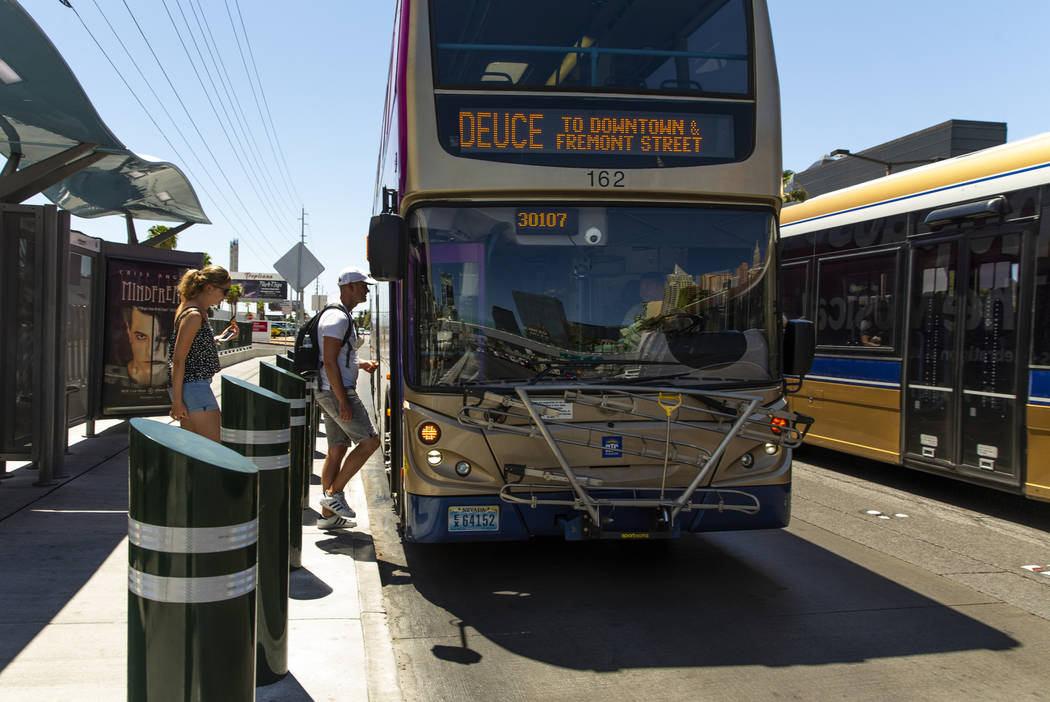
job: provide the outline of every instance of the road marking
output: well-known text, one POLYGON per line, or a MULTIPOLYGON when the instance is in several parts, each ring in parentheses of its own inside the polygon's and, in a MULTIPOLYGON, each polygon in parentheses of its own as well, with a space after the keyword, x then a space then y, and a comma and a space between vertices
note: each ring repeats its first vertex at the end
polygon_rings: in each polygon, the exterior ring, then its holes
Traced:
POLYGON ((909 517, 909 515, 901 513, 896 513, 891 516, 883 513, 879 510, 869 509, 864 512, 864 514, 882 519, 888 520, 896 518, 900 519, 909 517))
POLYGON ((1038 573, 1045 577, 1050 577, 1050 565, 1023 565, 1022 568, 1031 572, 1038 573))

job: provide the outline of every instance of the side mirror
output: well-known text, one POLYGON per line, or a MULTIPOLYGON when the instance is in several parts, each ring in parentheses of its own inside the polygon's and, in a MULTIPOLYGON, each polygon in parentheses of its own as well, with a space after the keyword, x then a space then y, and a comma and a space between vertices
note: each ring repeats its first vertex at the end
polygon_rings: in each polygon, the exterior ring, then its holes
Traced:
POLYGON ((811 370, 815 354, 815 329, 813 321, 801 319, 788 320, 784 335, 783 354, 783 371, 785 375, 804 376, 811 370))
POLYGON ((371 276, 378 281, 399 281, 405 278, 407 265, 408 234, 405 221, 399 214, 378 214, 371 218, 367 242, 367 256, 369 263, 371 276))

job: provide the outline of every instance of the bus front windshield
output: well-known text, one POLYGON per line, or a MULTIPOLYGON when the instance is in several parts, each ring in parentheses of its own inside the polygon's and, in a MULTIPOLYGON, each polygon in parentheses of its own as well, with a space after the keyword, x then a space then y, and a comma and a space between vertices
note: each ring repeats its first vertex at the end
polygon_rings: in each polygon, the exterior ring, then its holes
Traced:
POLYGON ((436 87, 456 89, 517 90, 699 94, 742 96, 750 93, 750 3, 746 0, 613 0, 532 0, 525 2, 482 0, 431 0, 436 87))
POLYGON ((431 387, 558 381, 641 383, 672 378, 684 384, 744 384, 769 382, 776 374, 774 219, 771 211, 745 208, 679 208, 643 206, 579 207, 528 205, 499 207, 419 207, 409 217, 413 249, 406 292, 409 311, 409 376, 413 385, 431 387))

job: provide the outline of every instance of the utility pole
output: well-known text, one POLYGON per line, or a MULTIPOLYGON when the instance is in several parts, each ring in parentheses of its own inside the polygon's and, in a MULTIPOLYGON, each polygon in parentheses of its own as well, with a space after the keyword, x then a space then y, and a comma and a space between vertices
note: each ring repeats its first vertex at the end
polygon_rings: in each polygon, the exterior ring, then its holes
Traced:
MULTIPOLYGON (((301 224, 301 245, 298 252, 297 271, 297 284, 301 285, 302 271, 302 252, 305 245, 305 209, 302 207, 300 220, 301 224)), ((302 286, 298 290, 299 295, 298 299, 299 303, 296 316, 297 326, 302 326, 303 322, 303 288, 306 286, 302 286)))

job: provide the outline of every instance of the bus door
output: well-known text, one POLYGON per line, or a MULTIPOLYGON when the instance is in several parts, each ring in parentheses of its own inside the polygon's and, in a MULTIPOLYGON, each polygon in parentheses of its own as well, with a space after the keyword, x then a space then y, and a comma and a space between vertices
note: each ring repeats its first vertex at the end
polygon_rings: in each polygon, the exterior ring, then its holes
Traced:
POLYGON ((904 447, 905 461, 1016 485, 1020 483, 1021 430, 1024 419, 1024 405, 1019 396, 1019 369, 1027 368, 1026 347, 1019 344, 1021 293, 1020 279, 1024 232, 991 227, 959 237, 913 244, 908 298, 911 304, 905 372, 904 416, 905 428, 904 447))

